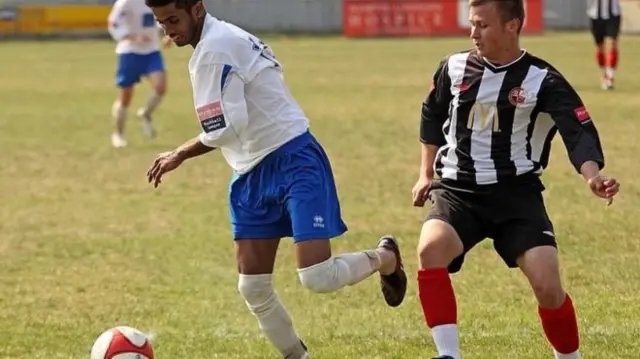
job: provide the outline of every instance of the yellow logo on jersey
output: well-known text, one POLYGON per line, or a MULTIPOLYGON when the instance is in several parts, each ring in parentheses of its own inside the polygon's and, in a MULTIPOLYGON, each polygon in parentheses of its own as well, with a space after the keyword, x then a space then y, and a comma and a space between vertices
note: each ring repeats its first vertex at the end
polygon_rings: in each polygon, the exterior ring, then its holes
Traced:
POLYGON ((478 115, 480 121, 480 125, 478 129, 483 130, 489 126, 493 126, 492 127, 493 132, 500 132, 498 109, 494 104, 489 104, 487 105, 480 103, 475 102, 469 112, 467 124, 467 129, 473 129, 475 120, 476 114, 478 115))

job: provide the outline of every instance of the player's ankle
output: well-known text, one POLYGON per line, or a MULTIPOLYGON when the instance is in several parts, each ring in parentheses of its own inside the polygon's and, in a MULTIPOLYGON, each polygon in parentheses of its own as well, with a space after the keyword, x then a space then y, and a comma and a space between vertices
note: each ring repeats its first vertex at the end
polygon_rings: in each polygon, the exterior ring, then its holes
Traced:
POLYGON ((560 353, 554 350, 555 358, 558 359, 580 359, 581 357, 579 351, 577 350, 574 352, 566 354, 560 353))
POLYGON ((397 265, 397 260, 395 252, 391 250, 384 248, 377 248, 376 252, 379 258, 379 273, 383 275, 389 275, 395 272, 397 265))
POLYGON ((300 359, 309 358, 307 351, 307 349, 302 342, 301 340, 297 345, 284 353, 284 358, 291 358, 300 359))

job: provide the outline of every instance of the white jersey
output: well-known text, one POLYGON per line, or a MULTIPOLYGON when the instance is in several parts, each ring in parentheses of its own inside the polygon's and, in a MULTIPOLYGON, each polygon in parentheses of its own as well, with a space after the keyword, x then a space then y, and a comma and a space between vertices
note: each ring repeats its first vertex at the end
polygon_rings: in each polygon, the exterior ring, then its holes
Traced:
POLYGON ((150 8, 146 6, 145 0, 116 0, 108 18, 108 29, 113 39, 117 41, 116 53, 121 54, 127 53, 142 54, 147 54, 160 50, 160 45, 159 26, 150 8), (128 35, 140 35, 148 37, 150 41, 143 43, 137 43, 128 39, 123 39, 128 35))
POLYGON ((609 19, 613 17, 621 16, 621 8, 619 0, 587 0, 587 12, 588 16, 592 19, 609 19))
POLYGON ((282 66, 275 58, 270 48, 254 36, 234 25, 207 15, 200 40, 191 57, 189 64, 189 69, 193 90, 194 105, 201 127, 200 141, 206 146, 220 148, 227 162, 237 174, 243 174, 255 167, 264 157, 292 139, 306 132, 309 127, 309 122, 303 111, 291 95, 282 77, 282 66))

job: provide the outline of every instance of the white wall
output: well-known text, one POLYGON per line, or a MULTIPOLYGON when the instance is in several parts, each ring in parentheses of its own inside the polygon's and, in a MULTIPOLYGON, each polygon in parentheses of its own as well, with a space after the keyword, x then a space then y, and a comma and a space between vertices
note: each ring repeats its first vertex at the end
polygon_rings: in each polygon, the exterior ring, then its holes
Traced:
POLYGON ((253 31, 317 32, 315 33, 341 32, 342 26, 342 0, 205 0, 206 7, 213 15, 253 31))
POLYGON ((588 29, 589 21, 586 14, 586 7, 587 0, 545 0, 544 5, 544 15, 545 25, 547 28, 564 29, 588 29))

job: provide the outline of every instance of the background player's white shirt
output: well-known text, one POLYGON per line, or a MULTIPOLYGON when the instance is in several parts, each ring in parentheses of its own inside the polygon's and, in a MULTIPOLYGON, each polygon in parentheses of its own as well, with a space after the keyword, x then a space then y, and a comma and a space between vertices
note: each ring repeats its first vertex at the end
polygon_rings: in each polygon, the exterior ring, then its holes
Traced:
POLYGON ((608 19, 612 17, 621 15, 621 9, 619 0, 587 0, 587 15, 592 19, 608 19))
POLYGON ((220 148, 226 160, 236 173, 242 174, 247 172, 257 165, 264 157, 282 145, 308 130, 309 122, 303 111, 292 97, 282 77, 282 67, 274 57, 270 48, 254 36, 236 26, 207 15, 201 38, 193 53, 189 63, 189 69, 193 90, 194 104, 202 130, 200 141, 207 146, 220 148))
POLYGON ((121 54, 125 53, 146 54, 160 50, 159 26, 150 8, 146 6, 145 0, 117 0, 114 5, 108 18, 108 29, 113 39, 117 41, 116 53, 121 54), (151 40, 145 43, 136 43, 130 40, 124 39, 125 35, 136 34, 146 36, 151 40))

